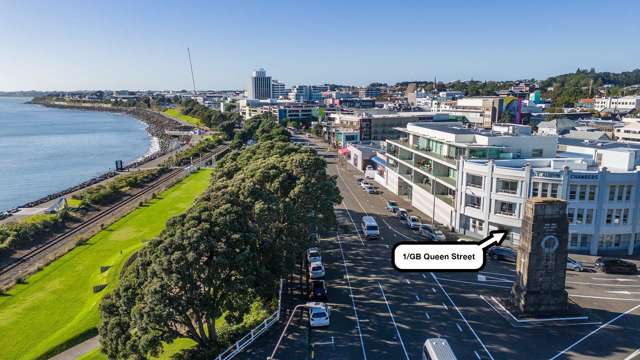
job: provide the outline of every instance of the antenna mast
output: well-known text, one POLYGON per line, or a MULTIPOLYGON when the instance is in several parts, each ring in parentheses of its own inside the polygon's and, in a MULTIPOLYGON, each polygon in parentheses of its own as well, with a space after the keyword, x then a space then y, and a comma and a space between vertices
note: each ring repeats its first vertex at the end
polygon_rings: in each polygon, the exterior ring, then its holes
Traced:
POLYGON ((195 80, 193 70, 191 57, 190 52, 189 46, 187 49, 190 68, 192 80, 193 88, 193 95, 196 96, 197 94, 195 83, 195 80))

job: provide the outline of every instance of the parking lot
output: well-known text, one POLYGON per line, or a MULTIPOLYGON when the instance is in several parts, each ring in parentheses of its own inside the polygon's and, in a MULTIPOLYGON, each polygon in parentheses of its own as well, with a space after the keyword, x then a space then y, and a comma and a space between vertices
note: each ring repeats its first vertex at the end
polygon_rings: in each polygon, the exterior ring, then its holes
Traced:
MULTIPOLYGON (((477 273, 433 273, 425 272, 399 273, 391 265, 391 248, 396 242, 424 240, 385 208, 386 200, 393 200, 428 223, 430 217, 410 208, 408 203, 377 185, 380 194, 367 194, 356 181, 363 174, 347 164, 340 164, 334 153, 323 151, 327 144, 310 144, 327 157, 330 173, 338 175, 338 185, 345 201, 335 208, 339 222, 338 231, 319 240, 326 272, 331 320, 330 327, 309 329, 306 316, 295 316, 291 337, 286 336, 275 358, 282 359, 421 359, 421 346, 427 338, 439 337, 447 339, 459 359, 631 359, 640 346, 640 275, 615 275, 592 272, 567 272, 567 289, 570 300, 578 311, 565 317, 553 319, 520 319, 501 307, 500 298, 508 297, 516 272, 513 263, 489 261, 484 269, 477 273), (357 229, 362 217, 366 215, 374 216, 380 227, 380 239, 367 241, 357 229)), ((588 256, 575 256, 589 270, 595 258, 588 256)), ((456 238, 455 234, 447 232, 447 239, 456 238)), ((247 354, 247 358, 265 358, 247 354)))

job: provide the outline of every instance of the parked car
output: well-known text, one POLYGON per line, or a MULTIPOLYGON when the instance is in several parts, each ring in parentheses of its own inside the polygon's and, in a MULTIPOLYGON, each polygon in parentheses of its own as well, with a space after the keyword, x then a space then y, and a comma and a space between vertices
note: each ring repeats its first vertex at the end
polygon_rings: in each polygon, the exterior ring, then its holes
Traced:
POLYGON ((408 216, 408 214, 407 210, 403 208, 399 208, 397 212, 396 213, 399 219, 402 221, 406 220, 408 216))
POLYGON ((475 239, 470 237, 466 237, 462 236, 464 237, 460 237, 455 241, 460 242, 476 243, 480 241, 479 239, 475 239))
POLYGON ((501 246, 494 246, 488 249, 488 254, 491 259, 496 261, 501 260, 513 262, 516 262, 517 256, 517 252, 510 248, 501 246))
POLYGON ((357 181, 360 186, 361 184, 364 180, 364 178, 360 177, 356 179, 358 180, 357 181))
POLYGON ((366 170, 374 170, 372 165, 367 165, 366 168, 366 170))
POLYGON ((307 261, 309 264, 315 262, 320 262, 323 260, 322 259, 319 248, 315 247, 312 247, 307 250, 307 261))
POLYGON ((584 269, 582 263, 571 258, 567 258, 567 264, 566 269, 568 270, 582 272, 584 269))
POLYGON ((427 240, 434 241, 445 241, 446 237, 442 231, 436 229, 432 226, 428 224, 421 224, 419 228, 419 234, 427 238, 427 240))
POLYGON ((316 279, 323 278, 325 275, 325 269, 322 263, 320 262, 314 262, 309 264, 309 277, 312 279, 316 279))
POLYGON ((328 307, 325 303, 319 302, 307 303, 309 314, 309 321, 310 327, 322 327, 330 325, 330 312, 328 307))
POLYGON ((363 189, 369 194, 377 194, 377 190, 372 186, 367 186, 363 189))
POLYGON ((407 225, 410 229, 415 230, 419 230, 421 223, 420 218, 419 218, 416 216, 409 216, 407 220, 407 225))
POLYGON ((368 186, 372 186, 371 185, 368 181, 364 180, 360 182, 361 187, 364 189, 368 186))
POLYGON ((397 202, 389 200, 386 204, 386 210, 393 212, 391 213, 395 213, 398 211, 399 207, 397 202))
POLYGON ((633 263, 629 261, 624 260, 615 258, 598 258, 594 264, 597 271, 601 271, 605 273, 626 274, 637 274, 637 266, 633 263))
POLYGON ((327 299, 327 290, 326 285, 324 280, 312 280, 311 283, 310 291, 309 295, 309 299, 313 301, 326 301, 327 299))

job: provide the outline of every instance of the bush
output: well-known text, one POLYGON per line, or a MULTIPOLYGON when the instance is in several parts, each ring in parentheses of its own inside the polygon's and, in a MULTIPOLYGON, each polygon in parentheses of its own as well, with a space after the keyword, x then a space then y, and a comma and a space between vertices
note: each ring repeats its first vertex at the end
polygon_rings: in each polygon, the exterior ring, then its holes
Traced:
MULTIPOLYGON (((28 247, 44 236, 52 234, 63 229, 68 216, 67 212, 63 210, 55 214, 44 214, 31 216, 20 222, 5 224, 0 226, 0 245, 6 248, 14 249, 28 247)), ((0 248, 0 252, 3 252, 2 248, 0 248)))

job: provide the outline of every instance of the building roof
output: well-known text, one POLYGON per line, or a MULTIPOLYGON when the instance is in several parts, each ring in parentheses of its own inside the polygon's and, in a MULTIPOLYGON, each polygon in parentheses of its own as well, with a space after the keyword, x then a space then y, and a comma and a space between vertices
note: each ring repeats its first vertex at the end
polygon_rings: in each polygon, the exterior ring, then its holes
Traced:
POLYGON ((538 128, 564 129, 576 128, 577 123, 570 119, 562 118, 560 119, 556 119, 547 121, 543 121, 538 124, 538 128))
POLYGON ((558 140, 559 145, 577 146, 582 147, 600 149, 616 149, 614 148, 640 149, 640 144, 625 143, 619 142, 602 140, 596 141, 580 139, 564 137, 560 137, 558 140))
POLYGON ((610 139, 607 133, 602 131, 590 131, 574 130, 570 130, 568 134, 565 135, 565 137, 577 139, 588 140, 610 140, 610 139))

